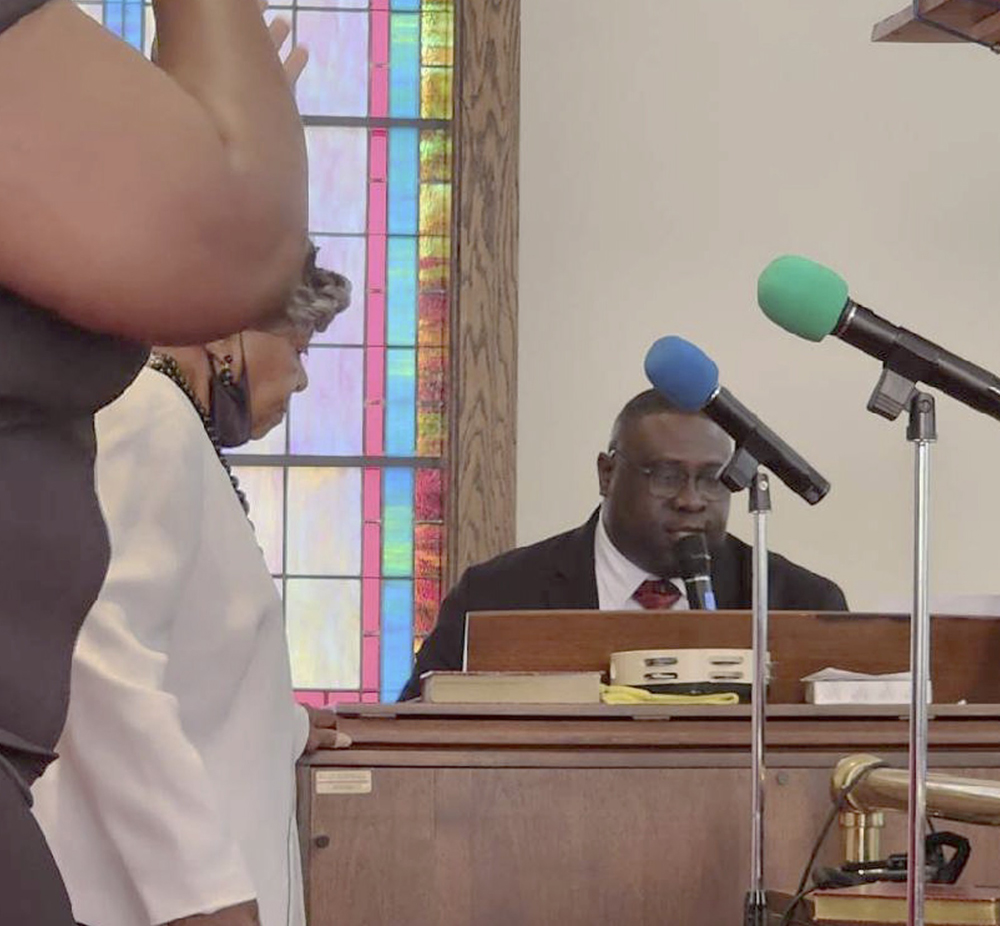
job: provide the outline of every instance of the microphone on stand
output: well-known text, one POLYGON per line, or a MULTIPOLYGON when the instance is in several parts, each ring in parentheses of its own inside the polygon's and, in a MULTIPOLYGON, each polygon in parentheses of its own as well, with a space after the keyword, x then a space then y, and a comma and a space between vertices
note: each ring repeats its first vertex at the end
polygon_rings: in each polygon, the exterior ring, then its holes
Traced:
MULTIPOLYGON (((677 335, 659 338, 648 350, 644 363, 646 375, 655 389, 682 412, 700 412, 720 426, 742 448, 752 457, 754 471, 758 463, 768 468, 790 488, 812 505, 818 503, 830 490, 830 483, 802 457, 724 387, 720 386, 718 366, 696 346, 677 335)), ((727 468, 721 477, 730 489, 734 488, 726 479, 727 468)), ((738 488, 746 487, 749 477, 738 488)))
POLYGON ((690 608, 694 610, 716 610, 717 606, 711 580, 711 557, 704 534, 700 533, 691 533, 680 538, 675 545, 675 549, 690 608))
POLYGON ((876 390, 868 409, 893 420, 908 404, 914 384, 918 382, 937 388, 961 402, 995 419, 1000 419, 1000 377, 916 334, 885 320, 849 297, 847 283, 831 269, 801 256, 787 255, 771 261, 758 278, 758 304, 766 316, 790 333, 815 342, 831 334, 883 362, 886 376, 893 374, 886 390, 876 390))

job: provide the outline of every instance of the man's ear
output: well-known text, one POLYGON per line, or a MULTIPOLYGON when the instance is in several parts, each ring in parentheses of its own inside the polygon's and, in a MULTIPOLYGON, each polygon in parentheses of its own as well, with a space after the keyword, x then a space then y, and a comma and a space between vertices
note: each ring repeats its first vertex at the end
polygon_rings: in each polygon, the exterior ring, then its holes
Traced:
POLYGON ((609 491, 610 485, 615 463, 614 459, 609 453, 601 452, 597 458, 597 470, 599 485, 599 493, 602 498, 606 497, 609 491))

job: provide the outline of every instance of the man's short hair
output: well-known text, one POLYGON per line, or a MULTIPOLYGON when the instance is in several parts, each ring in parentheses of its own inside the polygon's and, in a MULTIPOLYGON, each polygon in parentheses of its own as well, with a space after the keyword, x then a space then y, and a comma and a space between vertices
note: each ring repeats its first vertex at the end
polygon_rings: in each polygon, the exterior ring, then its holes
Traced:
POLYGON ((685 414, 655 389, 648 389, 638 394, 629 400, 617 415, 613 425, 608 447, 609 451, 616 449, 621 432, 628 425, 649 415, 664 413, 685 414))

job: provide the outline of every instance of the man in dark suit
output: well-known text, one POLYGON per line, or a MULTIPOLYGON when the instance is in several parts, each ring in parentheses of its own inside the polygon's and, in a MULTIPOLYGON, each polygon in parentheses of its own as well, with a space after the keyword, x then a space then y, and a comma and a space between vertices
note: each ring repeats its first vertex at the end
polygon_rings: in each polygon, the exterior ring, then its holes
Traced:
MULTIPOLYGON (((717 477, 733 451, 728 436, 704 415, 677 412, 653 389, 631 399, 616 418, 607 452, 598 455, 597 468, 602 504, 581 527, 505 554, 467 570, 442 604, 435 628, 424 642, 400 699, 419 696, 422 672, 462 669, 465 614, 471 611, 498 610, 575 609, 622 610, 652 606, 678 609, 688 607, 674 546, 685 533, 704 533, 712 555, 712 581, 718 609, 749 609, 752 604, 752 549, 726 531, 730 494, 717 477)), ((772 552, 768 563, 769 607, 776 610, 847 611, 846 600, 838 585, 772 552)))

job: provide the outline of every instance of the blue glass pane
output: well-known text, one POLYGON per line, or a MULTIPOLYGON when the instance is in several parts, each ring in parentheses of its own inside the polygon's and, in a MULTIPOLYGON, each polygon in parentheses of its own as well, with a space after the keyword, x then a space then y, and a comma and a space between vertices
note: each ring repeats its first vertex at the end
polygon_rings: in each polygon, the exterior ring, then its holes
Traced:
POLYGON ((104 4, 104 23, 109 30, 137 48, 142 48, 144 10, 142 0, 107 0, 104 4))
POLYGON ((416 365, 416 352, 412 349, 389 348, 387 352, 386 369, 385 434, 385 449, 387 454, 393 456, 411 456, 415 454, 415 431, 416 365))
POLYGON ((124 37, 131 45, 139 49, 143 49, 143 34, 144 12, 141 0, 137 2, 129 2, 125 3, 124 20, 124 37))
POLYGON ((389 130, 388 224, 389 235, 416 235, 418 230, 419 179, 419 134, 416 128, 395 128, 389 130))
POLYGON ((290 452, 294 454, 346 456, 361 455, 362 442, 364 354, 362 348, 344 347, 326 347, 318 345, 311 348, 304 362, 310 381, 307 390, 293 397, 289 415, 290 437, 290 452))
POLYGON ((413 524, 414 518, 414 471, 410 469, 388 468, 383 471, 383 512, 382 516, 383 536, 382 570, 384 575, 397 577, 412 576, 414 572, 413 524))
POLYGON ((382 584, 382 608, 381 697, 383 701, 396 701, 410 674, 413 655, 412 623, 413 597, 412 581, 387 579, 382 584))
POLYGON ((389 237, 387 247, 387 345, 411 346, 416 343, 417 323, 417 239, 413 237, 389 237))
POLYGON ((123 36, 124 28, 124 11, 121 2, 116 2, 112 1, 104 4, 104 23, 106 27, 116 35, 123 36))
POLYGON ((389 115, 396 118, 415 118, 420 116, 420 15, 408 13, 392 13, 390 31, 389 115))
POLYGON ((420 10, 421 0, 392 0, 391 9, 396 10, 420 10))

